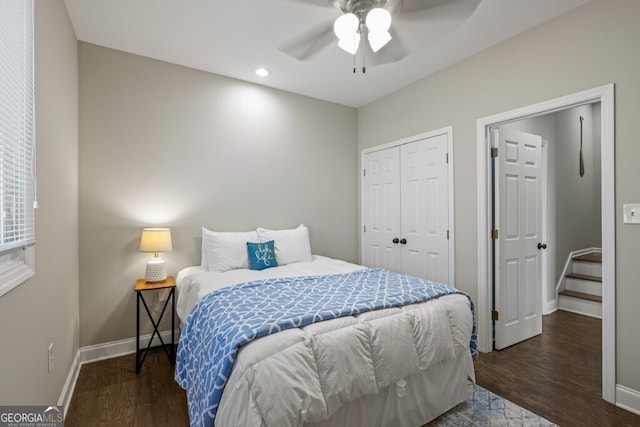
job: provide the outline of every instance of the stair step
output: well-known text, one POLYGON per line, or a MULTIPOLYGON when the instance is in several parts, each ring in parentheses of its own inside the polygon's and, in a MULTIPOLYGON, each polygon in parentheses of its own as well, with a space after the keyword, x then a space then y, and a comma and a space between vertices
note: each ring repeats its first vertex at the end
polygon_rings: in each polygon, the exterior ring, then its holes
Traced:
POLYGON ((602 263, 602 254, 599 252, 593 252, 586 254, 582 255, 573 257, 573 260, 587 262, 598 263, 602 263))
POLYGON ((601 277, 602 275, 602 263, 597 263, 573 259, 571 268, 569 272, 577 274, 592 275, 590 276, 601 277))
POLYGON ((602 295, 602 282, 567 277, 565 282, 565 286, 564 290, 573 291, 587 294, 598 295, 602 295))
POLYGON ((560 295, 558 301, 558 309, 597 318, 602 318, 602 303, 585 299, 571 297, 564 295, 560 295))
POLYGON ((574 273, 569 273, 565 276, 568 278, 579 279, 597 282, 602 282, 602 278, 600 277, 591 275, 574 273))
POLYGON ((575 291, 567 290, 565 290, 558 293, 561 295, 582 299, 583 299, 596 302, 602 302, 602 298, 601 296, 584 293, 575 291))

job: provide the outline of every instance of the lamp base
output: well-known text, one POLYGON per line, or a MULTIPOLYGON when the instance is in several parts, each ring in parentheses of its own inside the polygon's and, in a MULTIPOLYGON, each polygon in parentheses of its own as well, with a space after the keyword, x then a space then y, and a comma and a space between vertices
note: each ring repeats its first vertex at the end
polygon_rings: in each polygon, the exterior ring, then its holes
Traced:
POLYGON ((153 258, 147 262, 146 266, 145 277, 145 281, 148 283, 156 283, 165 281, 167 277, 167 274, 165 261, 159 258, 153 258))

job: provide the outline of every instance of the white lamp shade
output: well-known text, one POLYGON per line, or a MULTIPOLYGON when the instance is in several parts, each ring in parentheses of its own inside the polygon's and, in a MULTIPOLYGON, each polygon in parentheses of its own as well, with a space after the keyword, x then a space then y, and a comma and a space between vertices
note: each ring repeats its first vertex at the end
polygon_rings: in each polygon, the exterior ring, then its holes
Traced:
POLYGON ((369 43, 373 52, 377 52, 379 50, 389 42, 392 38, 389 32, 386 31, 381 33, 379 32, 369 32, 368 37, 369 43))
POLYGON ((360 33, 355 33, 350 36, 339 40, 338 46, 347 52, 353 55, 357 52, 360 42, 360 33))
POLYGON ((381 33, 388 32, 391 24, 391 16, 390 12, 385 9, 381 8, 374 8, 368 12, 365 22, 369 32, 377 33, 381 33))
POLYGON ((347 13, 342 15, 334 21, 334 31, 337 37, 341 40, 345 39, 350 38, 358 31, 359 25, 359 20, 355 14, 351 13, 347 13))
POLYGON ((172 250, 172 243, 170 229, 168 228, 144 228, 142 234, 140 245, 140 252, 150 252, 154 253, 163 252, 167 252, 172 250))

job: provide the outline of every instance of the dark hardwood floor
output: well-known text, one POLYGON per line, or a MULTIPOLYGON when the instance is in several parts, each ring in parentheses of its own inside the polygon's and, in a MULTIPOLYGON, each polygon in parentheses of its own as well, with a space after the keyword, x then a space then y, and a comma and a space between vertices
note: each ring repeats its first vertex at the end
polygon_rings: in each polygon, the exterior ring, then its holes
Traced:
MULTIPOLYGON (((543 318, 543 334, 508 349, 480 355, 475 362, 477 383, 499 395, 563 427, 580 426, 640 426, 640 417, 601 400, 601 324, 599 320, 564 312, 558 312, 543 318)), ((85 426, 167 426, 180 427, 189 425, 185 392, 173 380, 173 369, 162 350, 151 350, 139 374, 135 374, 135 354, 83 365, 65 421, 66 427, 85 426)))
POLYGON ((476 380, 479 385, 563 427, 580 426, 640 426, 640 416, 630 413, 602 400, 601 363, 601 320, 562 311, 543 317, 543 334, 503 350, 480 354, 475 362, 476 380))
POLYGON ((186 398, 186 394, 175 381, 173 376, 174 370, 162 349, 154 349, 149 352, 139 374, 135 374, 135 354, 100 361, 82 366, 65 420, 65 427, 83 427, 87 426, 122 427, 126 426, 145 427, 167 426, 176 427, 189 426, 186 398))

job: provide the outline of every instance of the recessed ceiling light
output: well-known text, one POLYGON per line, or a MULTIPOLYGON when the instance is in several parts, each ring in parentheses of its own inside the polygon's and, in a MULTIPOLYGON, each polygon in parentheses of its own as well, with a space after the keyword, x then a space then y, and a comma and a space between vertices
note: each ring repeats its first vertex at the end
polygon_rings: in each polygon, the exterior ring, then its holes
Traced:
POLYGON ((270 75, 270 71, 266 68, 260 67, 255 70, 256 75, 260 76, 261 77, 265 77, 269 75, 270 75))

